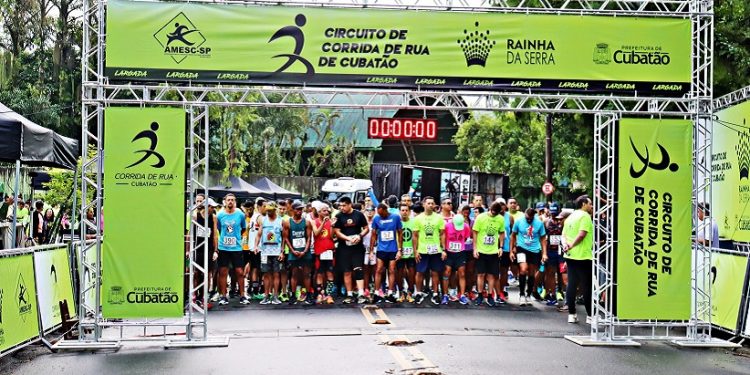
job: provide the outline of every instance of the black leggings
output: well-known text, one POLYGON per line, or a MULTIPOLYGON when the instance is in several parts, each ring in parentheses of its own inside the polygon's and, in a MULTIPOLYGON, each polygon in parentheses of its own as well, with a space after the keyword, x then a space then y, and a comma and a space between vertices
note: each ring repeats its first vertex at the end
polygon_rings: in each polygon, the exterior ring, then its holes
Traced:
POLYGON ((592 267, 592 260, 577 260, 567 259, 568 279, 568 283, 566 293, 566 297, 569 314, 576 314, 576 299, 577 291, 579 283, 584 301, 584 305, 588 316, 591 316, 591 307, 592 267))

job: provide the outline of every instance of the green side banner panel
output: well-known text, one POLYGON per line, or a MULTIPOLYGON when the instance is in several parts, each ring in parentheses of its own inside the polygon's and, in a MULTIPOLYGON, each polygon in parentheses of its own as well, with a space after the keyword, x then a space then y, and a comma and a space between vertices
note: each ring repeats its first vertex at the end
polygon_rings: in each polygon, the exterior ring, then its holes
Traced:
MULTIPOLYGON (((741 303, 743 302, 743 291, 748 263, 748 256, 735 254, 713 252, 711 256, 710 280, 711 296, 711 315, 710 319, 711 323, 730 331, 737 332, 739 329, 741 303)), ((708 317, 703 317, 703 320, 708 321, 708 317)))
POLYGON ((104 146, 104 188, 105 194, 104 233, 102 263, 102 311, 105 318, 166 317, 183 316, 184 232, 185 204, 184 200, 185 182, 185 113, 183 109, 163 108, 113 107, 105 109, 104 146))
POLYGON ((750 242, 750 113, 750 100, 717 112, 712 129, 712 199, 711 216, 717 223, 719 227, 719 235, 721 239, 742 242, 750 242))
POLYGON ((69 313, 72 318, 76 317, 77 311, 73 294, 73 285, 71 275, 70 263, 67 246, 56 249, 43 251, 38 251, 34 253, 34 263, 36 283, 38 290, 39 309, 43 331, 47 331, 62 323, 62 316, 60 308, 60 302, 64 300, 67 304, 69 313))
POLYGON ((32 253, 18 256, 0 257, 0 354, 40 335, 36 297, 36 287, 34 275, 34 262, 32 253))
POLYGON ((619 152, 618 183, 616 274, 616 298, 617 316, 624 320, 686 320, 690 318, 691 308, 691 295, 692 169, 692 123, 687 120, 641 119, 625 119, 620 120, 618 147, 619 152))
POLYGON ((112 80, 178 81, 398 88, 492 90, 516 90, 633 93, 670 96, 680 96, 689 91, 691 79, 691 26, 690 19, 419 11, 400 10, 308 8, 165 2, 139 2, 112 0, 107 3, 106 34, 106 75, 112 80))

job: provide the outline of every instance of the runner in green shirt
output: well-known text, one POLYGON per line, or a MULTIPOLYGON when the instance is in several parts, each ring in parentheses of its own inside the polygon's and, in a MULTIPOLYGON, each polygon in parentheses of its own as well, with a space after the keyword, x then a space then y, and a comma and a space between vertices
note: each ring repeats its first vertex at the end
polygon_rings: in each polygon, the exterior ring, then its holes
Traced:
POLYGON ((399 211, 402 220, 403 236, 402 247, 399 252, 401 256, 397 262, 397 267, 398 273, 397 278, 400 289, 405 278, 408 286, 407 290, 400 290, 398 302, 404 302, 413 303, 414 299, 410 293, 414 290, 415 280, 416 266, 413 243, 413 231, 415 220, 411 218, 411 210, 408 204, 401 204, 399 211))
POLYGON ((568 270, 568 282, 566 296, 569 315, 567 323, 578 323, 575 301, 579 285, 588 317, 591 316, 591 289, 592 278, 593 224, 591 216, 593 209, 592 201, 585 195, 576 200, 576 210, 566 219, 563 229, 563 240, 561 245, 568 270))
MULTIPOLYGON (((444 220, 441 215, 434 212, 435 204, 434 198, 428 196, 422 199, 425 212, 416 217, 413 229, 413 242, 414 246, 417 250, 416 256, 416 283, 417 287, 421 286, 424 279, 424 274, 429 268, 431 272, 432 287, 433 289, 431 301, 437 306, 440 302, 440 297, 438 291, 440 283, 440 276, 444 268, 444 263, 442 259, 442 253, 445 243, 444 220)), ((420 292, 415 295, 415 302, 420 305, 426 296, 424 292, 420 292)))
POLYGON ((499 274, 499 266, 501 251, 505 238, 505 220, 501 213, 502 206, 500 202, 495 202, 490 206, 490 210, 477 216, 472 230, 474 247, 474 256, 477 260, 476 265, 478 295, 475 301, 476 305, 481 305, 485 297, 483 292, 485 284, 485 277, 490 290, 487 291, 486 302, 488 306, 495 307, 495 302, 492 295, 500 291, 495 291, 495 281, 499 274))

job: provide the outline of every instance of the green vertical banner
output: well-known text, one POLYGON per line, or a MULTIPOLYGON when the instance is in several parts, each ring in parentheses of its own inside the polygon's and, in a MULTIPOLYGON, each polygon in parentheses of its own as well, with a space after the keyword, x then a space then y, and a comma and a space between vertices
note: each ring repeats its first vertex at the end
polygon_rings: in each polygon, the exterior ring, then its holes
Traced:
POLYGON ((641 119, 622 119, 620 123, 618 147, 619 153, 617 228, 616 304, 618 318, 626 320, 686 320, 690 318, 691 305, 692 159, 692 123, 687 120, 641 119))
MULTIPOLYGON (((741 304, 743 301, 743 291, 748 263, 748 256, 746 255, 713 252, 711 256, 710 280, 711 296, 711 323, 733 332, 737 332, 740 328, 739 323, 741 304)), ((702 319, 708 321, 707 316, 702 319)))
POLYGON ((34 275, 33 254, 27 254, 0 258, 0 354, 39 335, 39 325, 36 298, 36 288, 34 275))
POLYGON ((103 316, 107 318, 165 317, 183 316, 184 229, 185 139, 185 113, 183 109, 161 108, 115 107, 105 109, 104 160, 105 223, 102 262, 102 295, 101 300, 103 316))
POLYGON ((750 242, 750 127, 750 100, 716 112, 717 118, 714 119, 712 131, 712 199, 711 216, 717 223, 719 227, 719 235, 721 239, 743 242, 750 242))

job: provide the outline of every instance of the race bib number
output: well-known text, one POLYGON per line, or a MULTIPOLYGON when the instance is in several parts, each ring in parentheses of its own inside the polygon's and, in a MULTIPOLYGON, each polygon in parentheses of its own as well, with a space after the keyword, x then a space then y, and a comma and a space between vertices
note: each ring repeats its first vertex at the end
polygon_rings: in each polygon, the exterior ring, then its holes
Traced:
POLYGON ((402 256, 405 257, 409 257, 413 256, 414 252, 412 247, 404 247, 402 250, 402 256))
POLYGON ((320 254, 320 260, 333 260, 333 250, 328 250, 320 254))
POLYGON ((491 236, 487 235, 489 236, 485 236, 483 242, 484 245, 494 245, 495 243, 495 236, 491 236))
POLYGON ((381 240, 385 242, 393 241, 394 239, 394 232, 392 231, 382 231, 380 232, 381 236, 381 240))
POLYGON ((278 246, 273 246, 271 247, 262 247, 261 250, 261 254, 264 256, 277 256, 281 254, 281 248, 278 246))
POLYGON ((561 236, 559 235, 550 235, 550 245, 556 246, 560 245, 561 241, 561 236))
POLYGON ((526 254, 524 253, 516 253, 517 263, 526 263, 526 254))
POLYGON ((261 264, 267 264, 268 262, 268 255, 264 254, 261 254, 261 264))
POLYGON ((236 237, 229 236, 225 236, 223 240, 222 244, 226 246, 232 246, 232 247, 237 245, 237 241, 236 237))
POLYGON ((438 245, 427 245, 427 250, 428 254, 433 255, 431 254, 436 254, 439 252, 439 248, 438 245))
POLYGON ((459 252, 463 250, 463 244, 459 242, 450 242, 449 245, 449 250, 453 252, 459 252))
POLYGON ((200 238, 206 238, 210 237, 211 232, 211 228, 205 228, 202 226, 196 226, 196 236, 200 238))
POLYGON ((348 246, 353 246, 356 244, 352 241, 345 241, 345 244, 348 246))
POLYGON ((296 238, 292 239, 292 245, 295 249, 300 248, 304 248, 305 246, 305 238, 296 238))

